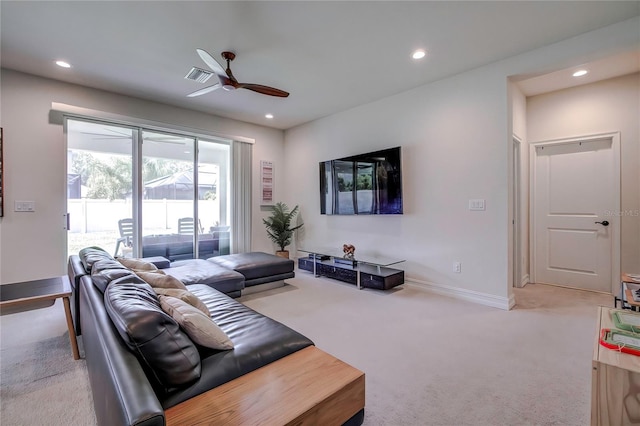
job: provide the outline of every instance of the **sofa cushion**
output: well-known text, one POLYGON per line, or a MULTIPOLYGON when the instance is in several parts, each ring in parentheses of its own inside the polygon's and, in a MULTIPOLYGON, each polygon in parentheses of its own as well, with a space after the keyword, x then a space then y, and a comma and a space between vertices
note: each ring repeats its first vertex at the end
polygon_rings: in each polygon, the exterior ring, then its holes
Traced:
POLYGON ((229 293, 244 289, 244 276, 239 273, 203 259, 188 259, 190 260, 177 261, 172 263, 171 267, 164 270, 167 274, 175 277, 186 285, 197 284, 204 284, 214 288, 224 293, 229 293))
POLYGON ((113 259, 103 259, 93 263, 91 274, 94 285, 104 293, 107 286, 113 281, 125 277, 135 277, 134 273, 113 259))
POLYGON ((292 260, 279 257, 271 254, 260 252, 250 252, 248 253, 242 253, 220 256, 207 259, 208 261, 238 272, 242 274, 246 280, 251 280, 264 277, 289 273, 294 270, 294 263, 292 260))
POLYGON ((153 263, 138 259, 119 257, 116 260, 126 267, 132 270, 137 271, 155 271, 159 269, 153 263))
POLYGON ((212 349, 201 348, 201 359, 202 371, 200 379, 187 387, 181 388, 169 393, 160 400, 165 409, 239 377, 313 344, 309 339, 279 322, 260 314, 209 286, 196 284, 188 286, 189 290, 208 306, 213 320, 229 337, 235 346, 232 351, 216 351, 212 349))
POLYGON ((136 270, 136 274, 146 282, 155 288, 175 288, 183 290, 187 290, 184 284, 178 279, 172 276, 153 272, 137 271, 136 270))
POLYGON ((175 297, 160 295, 159 298, 161 308, 173 318, 185 331, 194 342, 202 346, 219 350, 228 350, 233 349, 233 343, 229 338, 215 323, 211 318, 195 307, 175 297))
POLYGON ((114 260, 112 256, 103 249, 96 246, 87 247, 80 250, 78 255, 87 273, 91 273, 93 264, 94 263, 99 260, 114 260))
POLYGON ((104 298, 106 310, 115 327, 125 343, 138 357, 141 363, 146 366, 158 382, 167 389, 184 386, 197 380, 201 373, 200 357, 196 346, 180 328, 176 321, 162 310, 156 295, 148 284, 131 283, 122 280, 112 283, 107 287, 104 298))
POLYGON ((153 287, 154 292, 158 295, 168 296, 176 298, 181 300, 198 309, 204 313, 208 317, 212 316, 211 315, 206 305, 198 298, 189 291, 175 288, 161 288, 153 287))

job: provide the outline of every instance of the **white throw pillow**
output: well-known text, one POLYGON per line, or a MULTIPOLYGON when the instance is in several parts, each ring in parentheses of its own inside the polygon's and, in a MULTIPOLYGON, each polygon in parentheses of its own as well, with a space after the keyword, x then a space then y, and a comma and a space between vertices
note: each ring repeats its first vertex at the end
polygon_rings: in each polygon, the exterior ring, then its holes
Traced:
POLYGON ((188 290, 182 282, 176 278, 172 276, 168 275, 160 274, 154 272, 134 271, 137 275, 150 285, 155 288, 175 288, 184 290, 188 290))
POLYGON ((132 270, 137 271, 157 271, 158 269, 153 263, 147 262, 139 259, 119 257, 115 259, 126 267, 132 270))
POLYGON ((162 309, 174 319, 184 330, 191 339, 199 345, 219 350, 228 350, 234 347, 233 343, 223 330, 221 330, 213 320, 198 309, 179 299, 169 296, 159 295, 160 304, 162 309))
POLYGON ((152 287, 156 294, 161 295, 167 296, 174 297, 183 301, 197 308, 209 317, 211 316, 210 312, 208 308, 199 298, 189 291, 176 288, 164 288, 152 287))

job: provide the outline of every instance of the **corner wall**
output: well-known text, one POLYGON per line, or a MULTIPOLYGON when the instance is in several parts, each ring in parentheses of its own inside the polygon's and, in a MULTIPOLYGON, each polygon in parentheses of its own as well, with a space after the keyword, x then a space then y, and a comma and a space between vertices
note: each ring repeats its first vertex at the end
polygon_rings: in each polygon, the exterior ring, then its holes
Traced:
MULTIPOLYGON (((266 236, 261 219, 268 214, 260 210, 259 160, 263 159, 283 163, 283 131, 277 130, 108 92, 60 82, 2 68, 0 87, 2 94, 1 105, 5 144, 5 217, 1 219, 0 266, 2 284, 65 274, 66 267, 64 219, 66 190, 65 145, 62 126, 50 123, 49 118, 52 102, 60 103, 189 128, 203 132, 256 139, 253 150, 253 171, 252 249, 273 252, 273 246, 266 236), (17 213, 13 211, 14 200, 35 200, 36 211, 32 213, 17 213)), ((276 169, 276 197, 282 197, 284 172, 276 169)))

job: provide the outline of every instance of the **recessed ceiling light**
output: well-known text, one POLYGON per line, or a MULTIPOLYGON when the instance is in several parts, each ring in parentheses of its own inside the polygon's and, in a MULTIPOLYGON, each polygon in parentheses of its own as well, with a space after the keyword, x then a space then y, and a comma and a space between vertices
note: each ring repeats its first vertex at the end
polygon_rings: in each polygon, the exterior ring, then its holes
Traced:
POLYGON ((424 50, 420 49, 417 50, 412 53, 412 58, 415 59, 421 59, 425 57, 426 56, 426 52, 424 50))
POLYGON ((586 75, 589 72, 586 70, 579 70, 573 73, 574 78, 575 77, 578 77, 586 75))
POLYGON ((71 66, 68 62, 60 60, 59 60, 55 62, 57 63, 56 64, 61 67, 66 68, 71 68, 71 66))
POLYGON ((273 114, 271 114, 269 113, 264 116, 268 119, 272 119, 274 118, 273 114))

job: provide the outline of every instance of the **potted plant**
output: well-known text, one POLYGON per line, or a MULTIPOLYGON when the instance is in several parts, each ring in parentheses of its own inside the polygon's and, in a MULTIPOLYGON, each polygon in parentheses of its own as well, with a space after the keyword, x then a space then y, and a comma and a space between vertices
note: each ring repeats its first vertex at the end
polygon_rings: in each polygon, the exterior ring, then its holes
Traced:
POLYGON ((268 236, 278 247, 280 251, 276 251, 276 255, 280 257, 289 258, 289 251, 284 249, 291 244, 294 231, 302 227, 303 223, 291 228, 291 224, 298 211, 298 206, 296 205, 290 212, 288 207, 285 203, 279 202, 274 205, 274 206, 270 216, 262 221, 265 224, 268 236))

